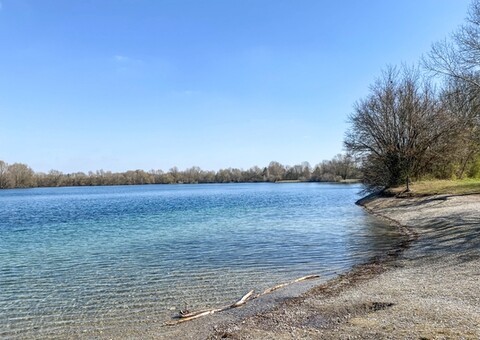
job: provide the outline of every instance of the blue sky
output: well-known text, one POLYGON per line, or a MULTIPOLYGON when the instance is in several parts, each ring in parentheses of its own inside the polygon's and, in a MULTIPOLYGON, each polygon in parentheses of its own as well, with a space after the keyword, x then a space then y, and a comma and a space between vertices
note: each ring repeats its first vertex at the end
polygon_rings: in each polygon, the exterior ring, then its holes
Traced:
POLYGON ((313 165, 342 151, 342 142, 353 103, 367 94, 369 86, 387 64, 416 63, 435 41, 446 37, 465 19, 469 0, 363 0, 316 1, 254 0, 0 0, 0 158, 8 163, 21 162, 29 164, 35 171, 60 170, 66 172, 97 170, 160 169, 167 170, 173 166, 183 169, 194 165, 213 170, 228 167, 248 168, 254 165, 266 166, 272 159, 291 166, 307 160, 313 165))

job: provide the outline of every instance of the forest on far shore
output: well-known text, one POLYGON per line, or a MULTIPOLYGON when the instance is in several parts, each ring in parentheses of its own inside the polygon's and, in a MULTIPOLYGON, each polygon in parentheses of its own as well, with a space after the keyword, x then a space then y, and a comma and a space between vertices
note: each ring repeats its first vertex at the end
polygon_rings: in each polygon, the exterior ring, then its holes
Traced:
POLYGON ((33 171, 28 165, 21 163, 8 164, 0 159, 0 189, 17 188, 79 186, 126 185, 153 184, 212 183, 234 183, 291 181, 337 182, 348 179, 356 179, 361 178, 358 164, 352 156, 347 154, 338 154, 331 160, 325 160, 313 167, 307 162, 292 166, 284 165, 278 162, 272 161, 265 167, 254 166, 246 170, 235 168, 221 169, 217 171, 207 171, 195 166, 182 170, 175 167, 166 172, 159 170, 131 170, 124 172, 115 172, 100 170, 87 172, 63 173, 54 169, 46 173, 33 171))

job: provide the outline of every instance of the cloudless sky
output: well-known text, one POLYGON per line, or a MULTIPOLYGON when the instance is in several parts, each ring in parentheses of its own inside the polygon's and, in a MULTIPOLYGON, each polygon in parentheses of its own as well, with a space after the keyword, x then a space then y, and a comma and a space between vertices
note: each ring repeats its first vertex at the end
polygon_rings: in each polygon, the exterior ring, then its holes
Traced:
POLYGON ((20 162, 28 164, 36 171, 60 170, 66 172, 97 170, 160 169, 167 170, 175 165, 182 169, 195 165, 207 170, 229 167, 249 168, 254 165, 266 166, 272 159, 291 166, 307 160, 313 165, 340 152, 349 114, 355 101, 365 96, 370 85, 386 65, 413 64, 428 50, 433 42, 445 38, 464 21, 469 4, 468 0, 328 0, 0 0, 0 159, 9 163, 20 162))

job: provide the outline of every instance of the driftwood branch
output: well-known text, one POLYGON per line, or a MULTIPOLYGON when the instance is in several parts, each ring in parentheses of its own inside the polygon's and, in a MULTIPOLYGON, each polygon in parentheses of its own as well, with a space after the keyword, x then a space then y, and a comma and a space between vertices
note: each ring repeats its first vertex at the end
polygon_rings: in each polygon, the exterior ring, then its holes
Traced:
POLYGON ((194 312, 185 312, 181 311, 177 319, 165 323, 164 325, 169 326, 177 325, 181 323, 199 318, 219 312, 238 307, 245 305, 249 301, 257 298, 263 295, 269 294, 279 289, 295 283, 307 280, 319 278, 319 275, 308 275, 294 280, 286 283, 283 283, 267 289, 261 294, 254 295, 254 290, 250 291, 246 294, 239 300, 233 304, 222 308, 207 310, 202 310, 194 312))
POLYGON ((253 289, 246 294, 238 301, 230 306, 232 307, 230 308, 235 308, 245 304, 252 295, 253 295, 254 291, 253 289))
POLYGON ((261 294, 259 295, 263 295, 268 294, 279 289, 284 287, 288 285, 290 283, 284 283, 280 284, 270 288, 268 288, 261 294))
POLYGON ((196 313, 189 313, 194 315, 192 315, 187 317, 182 316, 180 319, 171 321, 165 323, 165 325, 171 326, 176 325, 181 323, 199 318, 205 316, 216 313, 217 312, 222 311, 222 309, 211 309, 213 310, 208 310, 196 313))
POLYGON ((307 280, 318 278, 321 276, 317 275, 309 275, 307 276, 306 276, 296 279, 293 281, 291 282, 294 283, 295 283, 307 280))

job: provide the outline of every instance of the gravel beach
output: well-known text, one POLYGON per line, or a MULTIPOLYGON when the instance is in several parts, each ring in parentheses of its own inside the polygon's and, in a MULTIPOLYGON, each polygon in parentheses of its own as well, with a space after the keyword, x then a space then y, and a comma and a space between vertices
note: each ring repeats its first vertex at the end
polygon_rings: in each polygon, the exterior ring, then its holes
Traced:
POLYGON ((282 296, 272 297, 277 303, 267 303, 260 309, 261 301, 255 301, 237 311, 209 316, 167 329, 159 329, 149 334, 156 338, 211 339, 229 338, 234 339, 442 339, 480 339, 480 236, 480 195, 454 196, 443 195, 418 198, 371 197, 360 202, 368 211, 398 225, 409 238, 382 258, 373 259, 369 263, 355 268, 348 273, 310 289, 295 297, 282 296))

